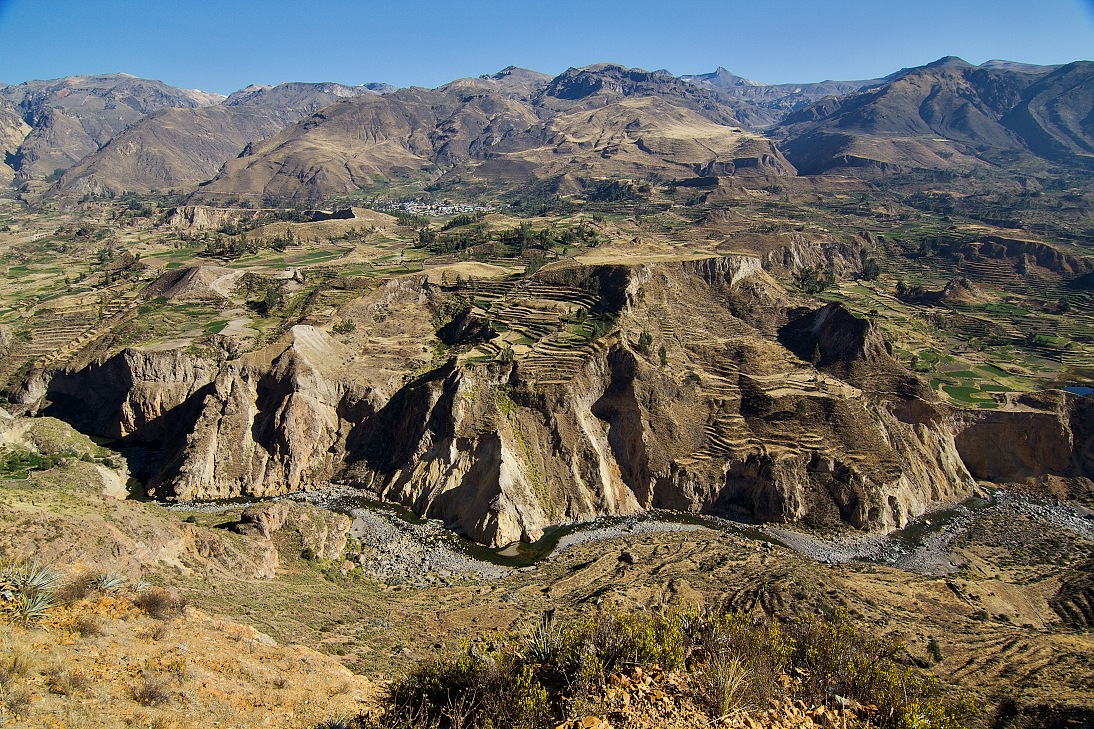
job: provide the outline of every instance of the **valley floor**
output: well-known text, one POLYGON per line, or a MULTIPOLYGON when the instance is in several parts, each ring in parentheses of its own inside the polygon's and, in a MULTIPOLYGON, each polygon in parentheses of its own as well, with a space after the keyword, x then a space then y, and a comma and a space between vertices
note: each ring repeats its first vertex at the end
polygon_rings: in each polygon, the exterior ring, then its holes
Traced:
MULTIPOLYGON (((842 609, 865 630, 905 642, 909 658, 983 703, 983 726, 1073 726, 1051 717, 1092 715, 1094 682, 1090 564, 1094 551, 1089 515, 1045 501, 1000 491, 990 507, 960 509, 922 545, 945 553, 946 575, 934 576, 860 560, 826 564, 774 542, 824 544, 830 562, 836 562, 835 543, 804 532, 768 528, 761 534, 726 528, 629 519, 570 533, 552 555, 521 569, 454 560, 451 539, 428 524, 412 528, 397 518, 361 514, 347 550, 367 559, 301 560, 301 535, 283 529, 267 538, 232 534, 244 506, 193 511, 128 501, 65 485, 90 476, 77 462, 0 485, 0 540, 6 553, 36 554, 68 570, 82 563, 143 576, 190 602, 183 613, 157 619, 117 595, 93 596, 53 612, 36 627, 8 626, 0 650, 7 671, 4 718, 19 710, 18 726, 197 726, 216 716, 223 726, 302 726, 372 705, 383 685, 424 659, 486 634, 527 633, 549 611, 563 618, 617 610, 649 610, 690 605, 783 618, 842 609), (273 576, 259 574, 259 554, 271 546, 278 552, 273 576), (148 681, 161 681, 167 697, 150 702, 137 697, 148 681), (79 543, 100 545, 95 555, 79 552, 79 543)), ((924 563, 919 549, 903 551, 905 568, 924 563)))

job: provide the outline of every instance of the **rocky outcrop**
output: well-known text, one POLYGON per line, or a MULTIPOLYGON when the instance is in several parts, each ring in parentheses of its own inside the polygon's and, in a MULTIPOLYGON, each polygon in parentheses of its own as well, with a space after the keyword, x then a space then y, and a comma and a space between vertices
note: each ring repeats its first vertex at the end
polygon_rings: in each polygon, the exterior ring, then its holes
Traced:
POLYGON ((148 299, 158 297, 177 302, 204 301, 225 302, 232 292, 233 287, 243 275, 241 271, 215 266, 191 266, 167 271, 145 288, 143 296, 148 299))
POLYGON ((214 229, 227 224, 232 224, 249 219, 254 216, 254 211, 249 209, 216 208, 200 205, 188 205, 172 208, 166 212, 164 218, 167 225, 174 228, 189 229, 214 229))
POLYGON ((347 540, 352 522, 350 518, 309 504, 276 501, 249 507, 243 511, 240 522, 235 529, 238 534, 258 536, 271 541, 277 535, 291 541, 294 546, 299 546, 301 553, 310 554, 321 560, 333 560, 341 557, 346 548, 347 540))
POLYGON ((309 484, 331 478, 335 471, 336 448, 341 432, 340 408, 352 410, 357 404, 354 393, 324 376, 316 367, 323 358, 337 356, 338 343, 312 327, 294 326, 292 343, 264 367, 251 363, 227 363, 218 373, 205 396, 190 433, 176 455, 177 470, 164 471, 152 486, 181 500, 278 495, 301 490, 309 484))
POLYGON ((1060 391, 1048 391, 1020 396, 1007 410, 980 411, 966 414, 955 441, 964 462, 976 478, 999 483, 1016 483, 1048 476, 1094 478, 1094 399, 1060 391))
POLYGON ((780 332, 781 342, 803 359, 818 355, 818 364, 848 363, 858 360, 873 362, 892 357, 890 347, 881 335, 880 330, 868 319, 856 316, 841 304, 832 303, 793 319, 780 332))
POLYGON ((864 249, 856 244, 845 241, 813 238, 799 233, 793 233, 786 236, 784 244, 769 251, 763 258, 764 268, 775 275, 782 274, 797 278, 809 274, 820 274, 828 272, 837 279, 855 276, 861 272, 864 255, 864 249))
POLYGON ((487 317, 481 312, 476 312, 469 308, 458 314, 447 324, 438 329, 437 335, 441 341, 448 345, 475 344, 490 341, 498 334, 492 327, 487 317))
POLYGON ((625 484, 615 477, 609 437, 589 409, 604 387, 603 361, 592 361, 572 386, 538 392, 516 386, 511 366, 458 367, 452 362, 404 388, 371 421, 367 422, 348 440, 351 482, 373 489, 380 497, 402 503, 422 515, 440 519, 476 541, 499 545, 518 539, 535 540, 551 524, 607 513, 633 513, 642 508, 625 484))
POLYGON ((944 304, 974 304, 981 303, 991 300, 981 288, 967 278, 962 277, 949 280, 937 299, 944 304))
POLYGON ((200 573, 247 578, 272 578, 278 566, 278 554, 270 543, 233 536, 221 530, 183 522, 181 517, 166 518, 163 508, 129 499, 127 484, 129 474, 123 462, 65 423, 49 417, 0 416, 0 449, 39 456, 42 469, 28 472, 25 489, 9 490, 4 503, 6 529, 0 535, 0 554, 31 555, 47 564, 109 572, 136 580, 150 571, 168 569, 186 574, 200 573), (52 507, 43 507, 42 494, 49 494, 52 507))
POLYGON ((892 357, 890 347, 875 324, 867 318, 857 316, 839 303, 832 303, 812 311, 792 310, 789 322, 778 331, 778 340, 803 360, 815 361, 815 365, 847 382, 856 383, 868 382, 875 393, 890 400, 903 401, 933 397, 927 385, 909 372, 892 357))
POLYGON ((960 259, 971 259, 986 258, 1012 261, 1017 273, 1026 274, 1033 267, 1043 268, 1064 276, 1080 276, 1091 272, 1093 265, 1088 259, 1074 256, 1064 252, 1052 245, 1037 241, 1013 239, 995 235, 987 235, 972 241, 956 242, 944 248, 944 252, 960 259))

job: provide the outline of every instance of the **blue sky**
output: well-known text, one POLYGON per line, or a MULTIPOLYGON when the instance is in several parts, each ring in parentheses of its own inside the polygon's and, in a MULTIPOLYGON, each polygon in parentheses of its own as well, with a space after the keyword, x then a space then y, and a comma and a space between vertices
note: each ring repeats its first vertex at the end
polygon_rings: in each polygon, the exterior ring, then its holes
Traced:
POLYGON ((650 69, 665 68, 677 74, 708 72, 720 66, 754 80, 776 83, 877 77, 947 55, 958 55, 975 64, 994 58, 1046 64, 1094 59, 1094 0, 767 0, 759 3, 730 0, 552 0, 511 0, 444 2, 437 0, 315 0, 308 3, 271 0, 0 0, 0 82, 11 84, 34 78, 121 71, 182 86, 226 93, 252 83, 294 81, 382 82, 433 87, 459 77, 490 73, 512 64, 556 74, 570 67, 605 61, 650 69))

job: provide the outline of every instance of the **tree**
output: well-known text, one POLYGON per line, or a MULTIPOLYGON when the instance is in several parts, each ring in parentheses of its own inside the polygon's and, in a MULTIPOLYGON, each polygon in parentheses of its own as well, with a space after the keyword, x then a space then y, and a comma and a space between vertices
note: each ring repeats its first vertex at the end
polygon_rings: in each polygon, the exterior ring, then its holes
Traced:
POLYGON ((815 368, 819 367, 822 357, 821 349, 820 348, 819 343, 815 344, 815 345, 811 360, 813 367, 815 368))
POLYGON ((876 280, 880 274, 880 268, 876 259, 868 258, 863 265, 862 278, 865 280, 876 280))
POLYGON ((427 247, 437 242, 437 232, 428 226, 424 226, 418 230, 418 242, 420 247, 427 247))
POLYGON ((263 302, 267 316, 280 304, 280 296, 275 287, 269 286, 266 290, 263 302))
POLYGON ((797 277, 798 283, 804 292, 811 295, 815 295, 822 292, 834 283, 835 279, 832 270, 827 271, 810 266, 802 270, 797 277))

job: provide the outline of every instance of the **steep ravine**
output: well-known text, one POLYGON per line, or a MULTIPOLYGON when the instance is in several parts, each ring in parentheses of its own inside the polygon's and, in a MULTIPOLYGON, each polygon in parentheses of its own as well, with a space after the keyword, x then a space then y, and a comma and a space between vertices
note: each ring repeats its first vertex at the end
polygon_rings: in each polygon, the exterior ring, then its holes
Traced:
POLYGON ((346 305, 338 314, 372 323, 378 306, 400 314, 370 327, 377 338, 352 340, 330 336, 321 325, 298 325, 265 349, 233 361, 207 362, 177 351, 126 351, 76 372, 45 373, 23 393, 40 411, 152 454, 137 472, 158 497, 182 500, 272 496, 303 490, 318 482, 339 481, 432 518, 476 541, 493 546, 537 538, 552 524, 657 508, 727 515, 761 521, 796 521, 889 532, 937 504, 957 502, 972 493, 973 475, 1005 482, 1029 476, 1022 468, 985 470, 984 444, 1043 430, 1058 448, 1071 448, 1064 474, 1090 475, 1090 415, 1070 395, 1042 406, 982 416, 952 412, 891 358, 875 327, 832 305, 816 310, 796 308, 753 258, 728 257, 696 262, 542 272, 536 280, 544 286, 595 275, 601 284, 596 307, 614 314, 616 328, 593 345, 580 348, 579 366, 567 378, 540 380, 522 358, 513 363, 460 361, 455 355, 424 368, 432 302, 446 294, 422 280, 400 279, 346 305), (825 354, 816 370, 800 355, 817 347, 825 354), (401 332, 407 344, 393 355, 391 340, 401 332))

